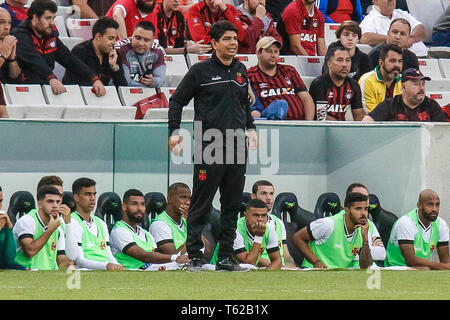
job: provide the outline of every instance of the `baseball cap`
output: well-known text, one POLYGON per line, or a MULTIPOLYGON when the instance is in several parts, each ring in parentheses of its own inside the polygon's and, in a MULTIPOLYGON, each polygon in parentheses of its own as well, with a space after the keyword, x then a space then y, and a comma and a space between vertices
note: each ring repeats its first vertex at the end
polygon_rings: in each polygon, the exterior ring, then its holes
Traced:
POLYGON ((417 81, 421 80, 425 80, 429 81, 432 79, 429 77, 425 76, 418 70, 414 68, 409 68, 405 70, 402 73, 401 81, 404 82, 410 80, 417 81))
POLYGON ((283 45, 277 40, 271 36, 266 36, 261 38, 260 39, 256 45, 256 50, 258 51, 261 49, 266 49, 270 47, 271 45, 275 43, 280 47, 283 45))

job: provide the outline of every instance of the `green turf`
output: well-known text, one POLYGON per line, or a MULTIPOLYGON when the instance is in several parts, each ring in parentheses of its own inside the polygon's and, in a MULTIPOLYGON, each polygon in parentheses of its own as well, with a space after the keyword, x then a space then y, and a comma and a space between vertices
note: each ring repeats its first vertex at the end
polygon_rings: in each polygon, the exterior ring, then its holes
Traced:
MULTIPOLYGON (((80 289, 67 289, 67 282, 70 275, 60 271, 0 271, 0 299, 113 299, 197 300, 213 299, 242 300, 263 299, 274 300, 307 299, 450 299, 450 271, 380 271, 380 289, 369 290, 367 284, 369 277, 374 276, 363 270, 346 271, 255 271, 243 273, 213 272, 204 272, 192 273, 185 271, 143 272, 130 272, 85 271, 80 273, 80 289)), ((377 284, 372 280, 372 285, 377 284)))

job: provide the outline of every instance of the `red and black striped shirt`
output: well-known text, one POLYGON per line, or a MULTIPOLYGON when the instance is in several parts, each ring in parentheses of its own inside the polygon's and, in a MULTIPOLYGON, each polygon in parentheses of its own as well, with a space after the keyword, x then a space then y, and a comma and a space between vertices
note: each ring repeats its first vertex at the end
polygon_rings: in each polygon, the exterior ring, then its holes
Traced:
POLYGON ((158 39, 160 44, 163 48, 180 48, 184 47, 185 33, 185 20, 182 12, 177 10, 172 12, 171 17, 167 17, 164 12, 163 5, 162 3, 158 5, 157 18, 158 39))
POLYGON ((248 69, 248 76, 255 94, 264 106, 266 109, 274 100, 284 100, 288 102, 289 106, 286 120, 305 120, 305 114, 304 107, 297 93, 308 90, 295 68, 289 65, 277 64, 277 70, 275 76, 270 76, 265 73, 257 66, 252 67, 248 69))

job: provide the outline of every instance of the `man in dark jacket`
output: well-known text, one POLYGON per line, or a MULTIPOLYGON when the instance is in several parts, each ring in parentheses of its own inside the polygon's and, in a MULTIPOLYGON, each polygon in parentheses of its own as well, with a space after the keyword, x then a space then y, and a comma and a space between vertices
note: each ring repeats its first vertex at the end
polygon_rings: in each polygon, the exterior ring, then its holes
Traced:
POLYGON ((170 99, 169 108, 169 149, 177 155, 182 138, 179 132, 182 110, 193 97, 195 114, 194 125, 195 144, 193 190, 187 221, 188 229, 186 246, 190 261, 188 271, 199 271, 207 262, 203 259, 201 233, 212 207, 212 202, 218 188, 220 188, 221 209, 218 260, 215 270, 244 271, 232 259, 234 241, 242 194, 245 181, 247 147, 245 130, 248 129, 248 144, 251 151, 257 148, 256 129, 250 112, 248 96, 248 79, 245 66, 235 58, 238 48, 238 29, 228 21, 219 21, 212 26, 210 34, 212 47, 215 51, 211 58, 196 64, 191 67, 170 99), (211 138, 210 134, 214 135, 214 141, 210 144, 211 138))
POLYGON ((35 84, 50 84, 53 94, 60 94, 66 91, 61 81, 59 81, 53 71, 56 61, 66 68, 81 76, 90 80, 93 86, 96 95, 101 96, 106 94, 105 88, 97 75, 92 72, 87 66, 74 55, 70 51, 60 40, 57 36, 54 20, 56 15, 57 7, 53 1, 49 0, 34 0, 28 11, 28 19, 17 27, 13 29, 13 34, 17 39, 17 58, 24 75, 24 82, 35 84))
MULTIPOLYGON (((108 17, 100 17, 95 23, 92 30, 93 39, 85 41, 77 45, 72 49, 72 53, 75 55, 97 74, 104 85, 127 86, 128 84, 123 72, 122 62, 115 48, 117 35, 118 23, 114 20, 108 17)), ((63 80, 63 84, 75 84, 87 86, 90 85, 89 79, 78 75, 72 71, 66 70, 63 80)))

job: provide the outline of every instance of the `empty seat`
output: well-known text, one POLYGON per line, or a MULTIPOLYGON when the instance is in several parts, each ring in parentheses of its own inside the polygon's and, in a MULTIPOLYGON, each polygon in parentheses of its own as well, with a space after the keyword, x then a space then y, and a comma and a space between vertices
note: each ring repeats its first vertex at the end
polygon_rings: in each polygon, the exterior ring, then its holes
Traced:
POLYGON ((5 84, 4 86, 7 102, 9 104, 32 105, 47 105, 40 85, 38 84, 5 84))
POLYGON ((36 208, 35 203, 34 197, 30 192, 26 191, 18 191, 13 193, 10 199, 9 205, 7 213, 11 220, 12 224, 14 224, 21 217, 30 211, 36 208))
POLYGON ((299 62, 300 74, 303 78, 303 76, 311 76, 316 77, 322 74, 322 66, 324 62, 324 57, 322 56, 297 56, 299 62))
POLYGON ((84 39, 83 38, 75 37, 59 37, 59 38, 64 45, 70 50, 78 44, 84 41, 84 39))
POLYGON ((426 94, 432 99, 436 100, 436 102, 438 102, 441 107, 443 107, 448 104, 450 103, 450 92, 430 92, 426 94))
POLYGON ((167 202, 165 197, 162 193, 158 192, 150 192, 146 194, 145 194, 144 198, 145 202, 146 214, 148 218, 147 224, 144 224, 143 228, 147 230, 148 230, 149 225, 148 223, 165 210, 167 202))
POLYGON ((24 115, 27 107, 26 105, 8 104, 7 103, 6 108, 10 119, 20 119, 24 118, 24 115))
POLYGON ((24 114, 24 118, 31 119, 61 119, 65 108, 61 105, 40 105, 42 106, 34 105, 28 105, 26 109, 24 114))
MULTIPOLYGON (((73 6, 58 4, 57 2, 58 6, 57 9, 56 16, 60 16, 64 18, 65 21, 68 17, 75 18, 80 18, 80 12, 79 7, 71 5, 73 6)), ((60 0, 58 1, 63 1, 61 0, 60 0)))
POLYGON ((448 47, 432 47, 428 48, 428 53, 430 57, 435 58, 442 58, 449 59, 450 57, 450 48, 448 47))
POLYGON ((105 86, 106 93, 104 96, 98 97, 94 94, 93 87, 89 86, 80 86, 84 100, 87 105, 106 106, 121 106, 121 103, 115 87, 113 86, 105 86))
POLYGON ((330 192, 323 194, 319 196, 318 200, 317 200, 314 212, 315 217, 318 219, 331 216, 336 214, 342 210, 339 196, 336 193, 330 192))
POLYGON ((85 40, 90 40, 92 37, 92 28, 97 19, 78 19, 68 18, 66 21, 68 32, 71 37, 76 37, 81 38, 85 40))
POLYGON ((143 119, 148 120, 167 120, 168 118, 168 112, 169 108, 151 108, 147 110, 143 118, 143 119))
POLYGON ((99 119, 101 115, 102 111, 102 107, 94 106, 78 105, 76 106, 65 106, 62 116, 63 119, 74 120, 80 119, 87 120, 92 120, 99 119))
MULTIPOLYGON (((176 89, 176 87, 161 87, 160 89, 163 94, 164 92, 164 94, 168 101, 169 101, 171 96, 175 93, 176 89)), ((193 100, 192 98, 191 100, 187 106, 193 108, 194 105, 193 100)))
POLYGON ((66 28, 65 21, 64 17, 60 16, 56 16, 54 20, 55 24, 59 34, 59 36, 64 37, 68 37, 67 29, 66 28))
MULTIPOLYGON (((450 79, 450 59, 439 59, 439 63, 441 68, 442 73, 446 79, 447 78, 450 79)), ((450 51, 450 48, 449 49, 450 51)))
POLYGON ((98 199, 96 208, 95 215, 104 221, 107 225, 109 232, 113 227, 116 221, 121 220, 122 214, 122 202, 118 194, 114 192, 106 192, 102 194, 98 199))
POLYGON ((65 85, 66 92, 57 95, 53 94, 53 92, 50 85, 43 85, 42 88, 46 101, 50 104, 71 105, 85 105, 85 103, 82 94, 78 85, 65 85))
POLYGON ((440 70, 438 59, 419 59, 418 58, 420 71, 426 76, 430 76, 432 80, 436 79, 440 79, 443 78, 443 77, 440 70))
POLYGON ((110 106, 105 106, 107 107, 102 107, 98 108, 100 112, 100 119, 109 120, 134 120, 136 115, 136 107, 132 106, 116 106, 118 107, 110 106))
POLYGON ((187 56, 187 60, 188 66, 189 68, 196 63, 200 61, 206 60, 207 59, 211 57, 211 54, 203 54, 201 55, 189 53, 187 56))
POLYGON ((118 91, 120 99, 123 105, 129 106, 133 106, 137 102, 148 97, 153 95, 157 93, 156 92, 154 88, 138 87, 124 87, 120 86, 119 88, 118 86, 118 91))
POLYGON ((165 61, 166 65, 166 73, 165 86, 177 86, 181 81, 185 75, 187 73, 188 69, 184 55, 166 55, 165 61))
POLYGON ((449 92, 450 90, 450 79, 433 79, 430 81, 425 81, 426 91, 429 92, 441 92, 445 91, 449 92))
POLYGON ((327 47, 333 42, 337 41, 336 35, 335 33, 338 28, 339 28, 340 24, 341 23, 325 23, 324 32, 325 30, 325 43, 327 47))

